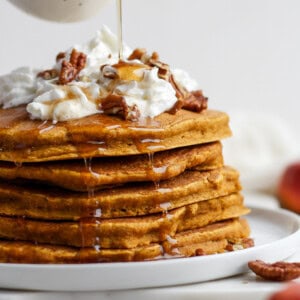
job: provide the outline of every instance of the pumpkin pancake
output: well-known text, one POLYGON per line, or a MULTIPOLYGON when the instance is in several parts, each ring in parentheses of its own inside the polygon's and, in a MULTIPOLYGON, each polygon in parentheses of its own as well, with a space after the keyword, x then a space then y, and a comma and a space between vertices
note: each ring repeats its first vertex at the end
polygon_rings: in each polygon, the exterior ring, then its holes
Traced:
POLYGON ((234 218, 249 213, 250 210, 243 206, 243 199, 241 195, 237 194, 232 195, 193 204, 179 208, 160 214, 143 216, 139 217, 107 219, 88 218, 80 220, 79 222, 61 222, 32 220, 23 218, 7 217, 0 217, 0 238, 16 240, 29 241, 37 243, 64 245, 79 247, 92 247, 96 245, 102 248, 132 248, 157 242, 163 241, 167 236, 172 237, 179 232, 196 228, 202 227, 217 221, 234 218))
POLYGON ((108 218, 143 215, 151 214, 173 209, 197 202, 211 199, 237 192, 241 189, 238 172, 232 168, 228 167, 207 171, 187 171, 171 179, 160 182, 159 185, 151 182, 139 183, 132 183, 119 187, 112 188, 89 193, 79 193, 53 187, 45 187, 35 186, 31 181, 24 184, 17 184, 1 181, 0 184, 0 214, 10 216, 21 216, 33 218, 53 220, 77 220, 83 217, 101 216, 101 218, 108 218))
POLYGON ((217 168, 223 166, 222 147, 219 142, 193 146, 159 152, 151 156, 145 154, 141 155, 118 157, 108 157, 85 160, 79 160, 23 164, 17 167, 14 163, 6 162, 0 162, 0 178, 12 180, 18 178, 41 181, 72 190, 79 191, 85 191, 89 189, 97 189, 105 187, 107 185, 114 185, 128 182, 151 181, 158 181, 168 179, 176 176, 188 169, 197 166, 197 170, 208 170, 217 168))
POLYGON ((248 237, 250 232, 249 226, 245 220, 234 219, 216 223, 197 229, 185 231, 177 234, 171 240, 170 238, 161 243, 154 243, 147 246, 137 247, 129 249, 102 249, 98 247, 86 248, 80 248, 43 244, 36 244, 28 242, 9 241, 3 240, 0 241, 0 262, 11 263, 52 263, 56 264, 63 263, 82 263, 105 262, 130 261, 138 261, 160 259, 174 257, 185 257, 194 256, 201 253, 201 255, 206 254, 220 253, 225 251, 228 244, 240 243, 243 239, 248 237))
POLYGON ((16 162, 31 162, 61 160, 86 157, 113 156, 121 156, 145 153, 150 153, 192 145, 216 141, 230 136, 229 119, 225 113, 211 110, 204 110, 201 114, 185 110, 181 110, 174 114, 164 113, 152 119, 148 119, 137 122, 123 120, 118 117, 101 114, 97 114, 83 118, 55 124, 30 119, 24 106, 7 109, 0 109, 0 160, 16 162))

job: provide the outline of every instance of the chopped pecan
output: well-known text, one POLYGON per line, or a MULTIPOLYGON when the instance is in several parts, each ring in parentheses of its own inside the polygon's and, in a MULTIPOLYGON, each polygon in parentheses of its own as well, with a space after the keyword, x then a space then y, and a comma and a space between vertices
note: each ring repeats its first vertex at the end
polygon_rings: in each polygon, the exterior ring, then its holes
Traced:
POLYGON ((256 274, 260 276, 265 279, 273 281, 286 281, 295 279, 299 277, 300 275, 300 263, 278 262, 271 264, 266 263, 260 260, 255 260, 257 261, 250 261, 248 264, 249 268, 256 274))
POLYGON ((78 73, 77 74, 77 70, 70 62, 64 61, 62 63, 61 70, 58 83, 59 84, 63 85, 68 83, 74 80, 76 77, 78 73))
POLYGON ((142 57, 146 55, 146 49, 140 48, 138 48, 134 50, 128 58, 128 60, 142 60, 142 57))
POLYGON ((169 81, 171 75, 171 71, 170 70, 169 65, 162 62, 161 61, 150 58, 150 59, 148 63, 151 67, 157 67, 158 69, 158 77, 167 81, 169 81))
POLYGON ((131 60, 137 59, 142 61, 145 64, 149 66, 158 68, 158 74, 159 78, 163 79, 169 82, 175 90, 178 101, 175 104, 168 112, 174 114, 181 109, 184 109, 197 112, 207 109, 207 103, 208 99, 203 95, 202 91, 199 90, 190 92, 186 90, 186 88, 180 85, 175 81, 174 77, 171 72, 169 65, 164 63, 159 60, 159 56, 157 52, 153 52, 151 56, 147 55, 146 49, 139 48, 135 49, 128 59, 131 60))
POLYGON ((86 62, 86 55, 84 53, 80 52, 75 49, 73 49, 71 53, 70 59, 70 63, 78 70, 78 74, 85 66, 86 62))
POLYGON ((104 113, 110 114, 114 114, 122 116, 125 120, 136 121, 140 118, 140 113, 137 106, 136 105, 130 106, 127 105, 125 99, 121 96, 112 94, 101 100, 100 105, 100 107, 104 113))
POLYGON ((58 76, 58 71, 55 69, 48 69, 50 70, 46 70, 38 73, 37 76, 38 77, 40 77, 44 79, 45 80, 49 80, 53 79, 58 76))
POLYGON ((173 86, 176 92, 176 97, 177 95, 178 100, 168 113, 170 113, 174 114, 181 109, 184 109, 196 112, 200 112, 208 108, 207 107, 208 98, 205 97, 200 90, 189 92, 183 89, 178 87, 178 84, 177 86, 174 80, 173 82, 173 86))
POLYGON ((195 252, 195 256, 201 256, 205 255, 205 253, 203 249, 199 248, 200 249, 196 249, 195 252))
POLYGON ((133 60, 137 59, 140 60, 145 64, 151 67, 157 67, 158 69, 158 76, 162 79, 169 81, 171 74, 170 70, 169 65, 159 61, 159 56, 157 52, 153 52, 151 56, 147 54, 146 50, 142 48, 136 48, 128 58, 128 60, 133 60))
POLYGON ((230 252, 234 251, 234 246, 233 248, 234 244, 230 243, 228 243, 225 248, 225 250, 230 252))
POLYGON ((65 60, 62 61, 61 71, 59 75, 58 85, 59 84, 64 85, 74 80, 82 69, 85 67, 86 61, 86 56, 83 52, 79 52, 75 49, 73 49, 71 53, 70 59, 69 63, 65 60))
POLYGON ((56 58, 56 62, 58 62, 60 60, 65 58, 66 54, 65 52, 61 52, 57 54, 56 58))
POLYGON ((249 238, 244 238, 237 242, 229 242, 226 247, 225 250, 230 252, 233 251, 245 249, 249 248, 254 246, 254 242, 253 239, 249 238))
POLYGON ((244 249, 254 247, 254 240, 251 238, 245 238, 241 241, 243 242, 241 243, 244 249))
POLYGON ((159 54, 157 52, 153 52, 151 58, 153 60, 157 60, 155 61, 159 60, 159 54))
POLYGON ((116 69, 114 69, 111 65, 105 64, 100 67, 100 69, 103 75, 103 77, 110 79, 117 79, 118 77, 118 75, 116 69))
POLYGON ((201 90, 197 90, 190 93, 189 96, 184 99, 182 108, 185 109, 192 111, 199 112, 200 112, 205 109, 207 109, 207 104, 208 98, 206 98, 203 94, 201 90))

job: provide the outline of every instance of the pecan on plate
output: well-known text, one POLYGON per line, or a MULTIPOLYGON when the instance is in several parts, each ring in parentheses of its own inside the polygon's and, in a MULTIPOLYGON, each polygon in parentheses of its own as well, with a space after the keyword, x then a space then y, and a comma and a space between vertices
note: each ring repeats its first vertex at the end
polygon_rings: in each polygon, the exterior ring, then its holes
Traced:
POLYGON ((199 248, 195 250, 195 256, 202 256, 206 255, 203 249, 199 248))
POLYGON ((249 248, 254 246, 254 240, 251 238, 243 238, 245 239, 241 239, 239 242, 233 243, 235 242, 229 242, 226 247, 225 249, 230 252, 233 251, 245 249, 249 248))
POLYGON ((86 56, 84 53, 80 52, 75 49, 73 49, 71 53, 70 59, 68 63, 65 59, 62 62, 61 71, 59 75, 58 85, 59 84, 64 85, 74 80, 82 69, 85 67, 86 61, 86 56))
POLYGON ((109 114, 118 115, 124 118, 125 120, 136 121, 140 118, 140 113, 137 106, 136 105, 130 106, 127 105, 125 99, 121 96, 112 94, 101 100, 100 104, 100 108, 104 113, 109 114))
POLYGON ((244 249, 245 249, 249 248, 254 247, 254 240, 251 238, 244 238, 241 243, 244 249))
POLYGON ((266 263, 260 260, 255 260, 257 261, 251 261, 248 263, 248 267, 256 274, 265 279, 273 281, 286 281, 295 279, 299 277, 300 275, 300 263, 280 262, 278 262, 271 264, 266 263))

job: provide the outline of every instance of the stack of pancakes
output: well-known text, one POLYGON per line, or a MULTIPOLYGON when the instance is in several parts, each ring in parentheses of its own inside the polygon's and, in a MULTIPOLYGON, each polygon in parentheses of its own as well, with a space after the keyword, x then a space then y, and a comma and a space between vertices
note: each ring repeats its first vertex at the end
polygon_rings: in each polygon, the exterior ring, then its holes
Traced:
POLYGON ((157 117, 136 122, 122 120, 118 117, 98 114, 80 119, 54 124, 30 119, 24 106, 0 110, 0 262, 41 263, 72 263, 151 260, 160 258, 183 257, 216 253, 245 247, 245 241, 250 231, 246 221, 239 218, 250 211, 244 205, 240 190, 238 171, 224 165, 220 140, 231 135, 228 116, 221 112, 206 110, 199 113, 181 110, 174 115, 165 113, 157 117))

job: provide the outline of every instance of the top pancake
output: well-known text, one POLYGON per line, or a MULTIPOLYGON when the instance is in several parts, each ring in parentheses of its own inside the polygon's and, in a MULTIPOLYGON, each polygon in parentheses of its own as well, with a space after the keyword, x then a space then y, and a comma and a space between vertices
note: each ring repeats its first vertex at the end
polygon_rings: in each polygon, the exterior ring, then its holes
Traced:
POLYGON ((97 114, 83 118, 55 124, 38 120, 31 120, 23 105, 12 109, 0 109, 0 160, 18 162, 32 162, 70 159, 86 157, 113 156, 122 156, 153 152, 215 141, 225 138, 231 135, 228 116, 222 112, 208 110, 198 113, 185 110, 181 110, 174 114, 164 113, 152 119, 146 119, 135 122, 122 120, 118 117, 101 114, 97 114))

